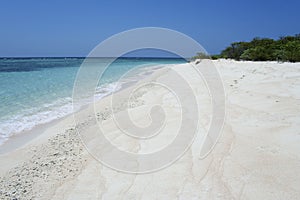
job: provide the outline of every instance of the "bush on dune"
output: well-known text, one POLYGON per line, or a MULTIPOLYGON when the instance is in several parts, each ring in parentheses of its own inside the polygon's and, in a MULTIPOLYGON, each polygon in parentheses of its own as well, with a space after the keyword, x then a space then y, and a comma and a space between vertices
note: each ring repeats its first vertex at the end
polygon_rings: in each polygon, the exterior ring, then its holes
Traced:
MULTIPOLYGON (((223 50, 220 55, 216 55, 212 56, 212 59, 224 58, 229 59, 241 60, 260 61, 283 61, 296 62, 300 62, 300 34, 293 36, 289 36, 281 37, 277 40, 266 38, 261 38, 255 37, 252 41, 248 42, 234 42, 228 47, 223 50)), ((202 59, 205 58, 209 58, 209 56, 200 54, 192 58, 198 58, 202 59)))

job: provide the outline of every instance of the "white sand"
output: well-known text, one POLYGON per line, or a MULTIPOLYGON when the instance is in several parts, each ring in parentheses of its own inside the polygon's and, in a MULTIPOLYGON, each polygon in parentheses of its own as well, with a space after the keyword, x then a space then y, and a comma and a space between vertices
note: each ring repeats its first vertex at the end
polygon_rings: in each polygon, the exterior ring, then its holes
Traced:
MULTIPOLYGON (((178 160, 170 166, 154 173, 142 174, 130 174, 115 171, 101 164, 88 153, 75 131, 75 124, 71 116, 52 124, 37 137, 18 149, 5 154, 0 155, 0 199, 145 199, 289 199, 300 199, 300 63, 252 62, 239 62, 227 60, 212 61, 218 69, 224 82, 226 97, 226 118, 222 134, 212 153, 204 159, 200 159, 201 134, 208 128, 210 119, 211 107, 210 97, 204 82, 194 77, 193 73, 186 70, 186 65, 177 65, 172 68, 183 72, 189 77, 195 91, 201 112, 199 134, 190 149, 178 160)), ((149 153, 167 145, 176 135, 176 131, 180 122, 178 104, 166 89, 152 85, 148 85, 134 94, 131 109, 133 121, 141 126, 149 124, 149 115, 145 115, 145 111, 152 105, 160 103, 164 105, 168 119, 164 133, 148 141, 144 140, 139 141, 131 139, 120 132, 111 117, 111 113, 106 109, 111 99, 105 98, 96 104, 97 117, 101 122, 105 130, 105 136, 121 149, 141 153, 149 153)), ((77 128, 84 131, 92 144, 94 131, 99 127, 91 121, 92 111, 88 108, 80 112, 80 123, 77 128)), ((160 69, 148 77, 144 82, 151 80, 166 80, 170 78, 170 70, 160 69)), ((115 95, 120 103, 114 108, 120 116, 126 107, 122 103, 130 88, 115 95)))

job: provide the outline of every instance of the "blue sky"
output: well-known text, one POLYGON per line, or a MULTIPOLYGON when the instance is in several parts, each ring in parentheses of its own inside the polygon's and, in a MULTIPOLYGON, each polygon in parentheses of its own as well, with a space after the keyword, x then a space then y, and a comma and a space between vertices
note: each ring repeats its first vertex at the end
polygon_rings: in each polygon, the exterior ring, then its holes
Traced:
POLYGON ((293 35, 300 32, 300 0, 253 0, 249 1, 237 0, 183 0, 111 0, 104 1, 88 0, 53 0, 49 1, 27 0, 2 0, 0 4, 0 57, 19 56, 85 56, 99 43, 112 35, 129 29, 148 26, 169 28, 186 34, 196 40, 211 54, 218 53, 233 41, 250 41, 254 36, 277 38, 284 35, 293 35))

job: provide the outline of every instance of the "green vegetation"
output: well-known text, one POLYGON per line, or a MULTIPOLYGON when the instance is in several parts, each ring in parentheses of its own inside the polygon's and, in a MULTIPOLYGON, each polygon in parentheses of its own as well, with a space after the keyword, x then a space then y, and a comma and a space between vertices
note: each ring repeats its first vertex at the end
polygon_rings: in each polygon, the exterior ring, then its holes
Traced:
MULTIPOLYGON (((220 55, 215 55, 211 56, 212 59, 225 58, 239 60, 262 61, 281 61, 300 62, 300 34, 293 36, 289 36, 281 37, 277 40, 266 38, 255 38, 249 42, 234 42, 228 47, 222 51, 220 55)), ((208 56, 200 52, 197 56, 193 57, 193 59, 202 58, 208 58, 208 56)))
POLYGON ((197 53, 197 55, 191 58, 192 60, 201 59, 210 59, 211 57, 207 54, 202 52, 198 52, 200 53, 197 53))

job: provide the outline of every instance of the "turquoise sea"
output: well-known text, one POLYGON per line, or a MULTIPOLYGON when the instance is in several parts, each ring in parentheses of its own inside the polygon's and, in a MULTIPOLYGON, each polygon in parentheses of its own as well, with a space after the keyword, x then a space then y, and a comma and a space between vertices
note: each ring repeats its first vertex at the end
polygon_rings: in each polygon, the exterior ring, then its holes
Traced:
MULTIPOLYGON (((77 72, 85 58, 0 58, 0 145, 7 140, 14 134, 20 134, 25 131, 29 130, 40 124, 44 124, 53 120, 61 118, 69 114, 73 111, 72 102, 72 91, 77 72)), ((106 70, 96 90, 98 98, 108 95, 113 91, 121 88, 116 88, 116 81, 125 73, 134 68, 137 68, 144 72, 151 69, 152 70, 157 66, 162 67, 167 64, 177 64, 187 62, 182 59, 160 58, 119 58, 106 70)), ((94 64, 106 58, 96 58, 98 59, 94 64)))

